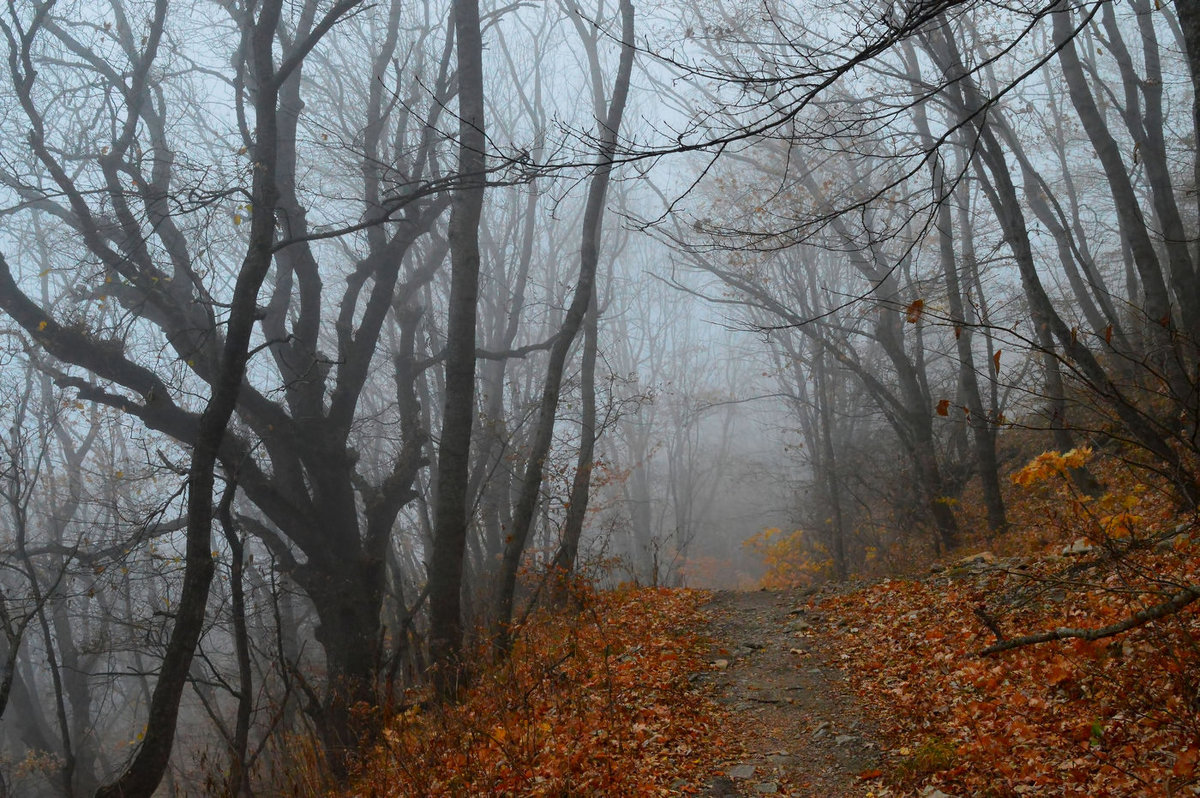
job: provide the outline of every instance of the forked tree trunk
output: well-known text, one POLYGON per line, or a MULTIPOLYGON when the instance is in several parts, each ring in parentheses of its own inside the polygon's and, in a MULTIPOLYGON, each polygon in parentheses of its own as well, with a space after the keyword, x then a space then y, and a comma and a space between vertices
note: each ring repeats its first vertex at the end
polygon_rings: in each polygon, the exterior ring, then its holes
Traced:
MULTIPOLYGON (((999 468, 991 422, 984 408, 976 371, 973 342, 973 326, 966 317, 966 306, 954 250, 954 229, 950 205, 953 193, 948 190, 942 159, 935 157, 930 160, 934 199, 937 205, 935 222, 939 248, 939 260, 946 283, 947 297, 959 363, 959 387, 968 412, 967 422, 972 432, 974 450, 987 512, 989 529, 994 533, 1003 532, 1008 523, 1000 487, 999 468)), ((924 104, 913 108, 917 129, 927 150, 934 150, 934 142, 924 104)), ((910 44, 906 49, 911 68, 915 68, 917 60, 910 44)))
POLYGON ((584 212, 579 275, 572 300, 551 350, 534 434, 509 536, 504 550, 496 598, 496 651, 505 654, 511 643, 510 629, 517 573, 533 522, 540 494, 545 460, 550 450, 566 359, 592 301, 599 255, 602 225, 609 183, 617 148, 618 134, 628 94, 634 54, 634 11, 631 0, 621 0, 622 32, 622 48, 611 101, 605 118, 597 120, 600 127, 598 159, 599 164, 591 180, 584 212))

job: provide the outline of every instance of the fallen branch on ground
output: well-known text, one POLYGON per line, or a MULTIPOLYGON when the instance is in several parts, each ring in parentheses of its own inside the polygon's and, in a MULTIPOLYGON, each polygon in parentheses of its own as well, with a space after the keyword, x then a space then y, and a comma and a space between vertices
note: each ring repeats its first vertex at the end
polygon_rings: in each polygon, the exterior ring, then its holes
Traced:
POLYGON ((1142 610, 1117 623, 1095 629, 1077 628, 1059 628, 1000 641, 984 649, 980 654, 986 656, 1022 647, 1063 639, 1079 639, 1093 641, 1113 636, 1178 612, 1200 598, 1200 586, 1188 585, 1172 596, 1169 600, 1142 610))

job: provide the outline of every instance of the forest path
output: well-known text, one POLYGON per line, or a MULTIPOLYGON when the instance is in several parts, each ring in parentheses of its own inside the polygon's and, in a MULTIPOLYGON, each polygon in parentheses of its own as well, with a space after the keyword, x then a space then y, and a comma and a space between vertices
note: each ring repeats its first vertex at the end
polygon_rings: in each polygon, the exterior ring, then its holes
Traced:
POLYGON ((833 665, 838 655, 823 632, 827 619, 820 609, 808 609, 806 597, 797 591, 721 591, 704 608, 711 618, 707 633, 714 643, 708 659, 713 668, 701 677, 714 687, 717 699, 731 714, 722 734, 728 748, 725 760, 717 764, 724 775, 712 779, 701 794, 713 798, 772 795, 835 798, 866 795, 870 788, 859 776, 878 767, 882 758, 866 706, 850 692, 840 671, 833 665))

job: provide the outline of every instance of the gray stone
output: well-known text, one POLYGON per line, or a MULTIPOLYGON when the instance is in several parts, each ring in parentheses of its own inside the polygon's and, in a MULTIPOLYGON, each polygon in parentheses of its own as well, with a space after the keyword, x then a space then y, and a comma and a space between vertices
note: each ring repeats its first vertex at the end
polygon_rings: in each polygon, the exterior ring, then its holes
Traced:
POLYGON ((719 776, 711 780, 708 784, 706 790, 703 794, 706 798, 737 798, 737 788, 733 781, 724 776, 719 776))
POLYGON ((776 690, 758 686, 751 686, 747 696, 750 701, 773 704, 782 702, 786 699, 776 690))
POLYGON ((1068 546, 1063 548, 1061 552, 1062 556, 1076 556, 1088 554, 1094 551, 1094 547, 1086 539, 1081 537, 1068 546))
POLYGON ((1061 588, 1054 588, 1044 593, 1041 597, 1043 601, 1056 604, 1060 604, 1066 601, 1067 597, 1067 591, 1061 588))
POLYGON ((985 551, 975 554, 966 556, 959 560, 955 565, 961 567, 979 569, 984 569, 993 565, 996 561, 995 555, 989 551, 985 551))
POLYGON ((741 764, 731 768, 728 772, 730 778, 743 780, 751 778, 756 770, 756 766, 752 764, 741 764))
POLYGON ((755 785, 754 789, 757 794, 777 794, 780 786, 775 782, 764 782, 755 785))
POLYGON ((1192 541, 1192 534, 1187 529, 1189 524, 1182 524, 1176 528, 1176 533, 1157 543, 1155 547, 1157 551, 1173 551, 1177 546, 1184 546, 1192 541))

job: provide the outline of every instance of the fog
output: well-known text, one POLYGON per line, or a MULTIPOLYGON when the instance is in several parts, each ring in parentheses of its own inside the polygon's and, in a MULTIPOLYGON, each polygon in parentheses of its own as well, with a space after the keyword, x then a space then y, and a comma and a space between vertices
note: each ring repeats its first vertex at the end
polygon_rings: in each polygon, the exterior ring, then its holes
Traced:
POLYGON ((0 627, 0 796, 253 795, 286 788, 291 758, 323 752, 335 781, 364 731, 364 707, 396 706, 409 689, 445 689, 481 641, 501 658, 532 608, 565 604, 579 583, 756 590, 766 576, 804 585, 891 573, 1008 525, 999 473, 1016 447, 1110 446, 1195 501, 1200 263, 1196 147, 1200 17, 1185 4, 917 2, 475 3, 30 0, 0 13, 7 50, 0 90, 0 627))

